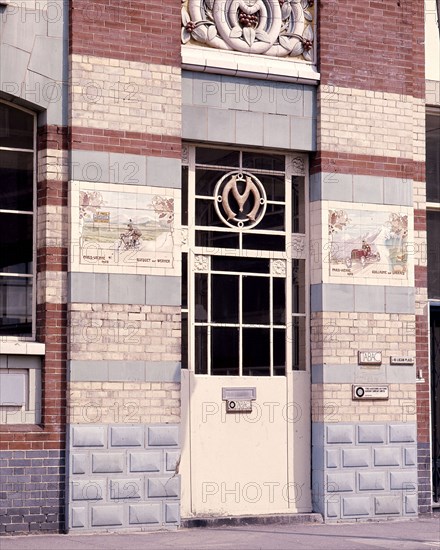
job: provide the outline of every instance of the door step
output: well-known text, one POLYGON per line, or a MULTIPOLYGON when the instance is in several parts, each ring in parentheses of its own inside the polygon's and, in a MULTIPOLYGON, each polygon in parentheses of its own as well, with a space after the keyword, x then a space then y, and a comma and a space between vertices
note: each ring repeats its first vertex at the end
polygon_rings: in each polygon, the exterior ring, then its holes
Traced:
POLYGON ((320 513, 299 513, 295 514, 276 514, 248 516, 227 516, 205 517, 182 518, 180 528, 214 528, 228 526, 263 525, 274 524, 286 525, 289 524, 323 523, 323 519, 320 513))

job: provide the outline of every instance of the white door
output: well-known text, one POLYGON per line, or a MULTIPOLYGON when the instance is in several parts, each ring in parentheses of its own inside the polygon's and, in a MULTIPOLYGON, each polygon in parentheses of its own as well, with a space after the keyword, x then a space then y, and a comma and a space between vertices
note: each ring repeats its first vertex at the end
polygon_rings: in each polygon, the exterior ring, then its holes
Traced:
POLYGON ((214 515, 268 514, 310 510, 310 445, 309 376, 307 370, 307 306, 305 296, 306 264, 300 257, 301 246, 291 247, 291 235, 295 231, 295 242, 305 244, 305 176, 300 163, 278 154, 199 147, 189 147, 188 167, 184 167, 183 195, 188 197, 188 207, 182 223, 188 227, 187 248, 184 253, 184 284, 187 291, 183 306, 183 338, 188 343, 186 368, 182 372, 183 448, 181 465, 182 481, 182 517, 214 515))

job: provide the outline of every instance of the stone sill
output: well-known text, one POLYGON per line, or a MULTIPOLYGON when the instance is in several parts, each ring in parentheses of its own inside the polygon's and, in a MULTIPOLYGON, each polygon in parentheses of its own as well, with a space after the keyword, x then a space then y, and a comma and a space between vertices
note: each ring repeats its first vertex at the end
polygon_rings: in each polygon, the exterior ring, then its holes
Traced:
POLYGON ((16 340, 12 339, 10 340, 6 340, 0 341, 0 354, 17 355, 45 355, 45 344, 40 343, 31 341, 21 340, 16 340))

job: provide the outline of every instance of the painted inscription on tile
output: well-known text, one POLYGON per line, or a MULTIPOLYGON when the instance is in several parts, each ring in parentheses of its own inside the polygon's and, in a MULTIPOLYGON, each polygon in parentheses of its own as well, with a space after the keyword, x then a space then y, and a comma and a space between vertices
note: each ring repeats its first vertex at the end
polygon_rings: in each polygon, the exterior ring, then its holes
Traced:
POLYGON ((345 209, 337 210, 329 210, 328 224, 330 259, 330 276, 350 277, 407 279, 408 265, 407 249, 408 229, 408 214, 399 212, 345 209))
POLYGON ((152 194, 82 189, 79 193, 80 262, 84 264, 111 265, 131 264, 135 266, 168 268, 173 266, 173 242, 174 198, 152 194))

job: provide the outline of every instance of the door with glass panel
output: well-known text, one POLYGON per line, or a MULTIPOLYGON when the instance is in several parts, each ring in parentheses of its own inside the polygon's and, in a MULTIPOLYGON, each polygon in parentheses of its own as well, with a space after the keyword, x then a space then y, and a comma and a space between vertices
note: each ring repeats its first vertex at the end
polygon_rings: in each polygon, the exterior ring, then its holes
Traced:
POLYGON ((309 509, 309 386, 307 368, 307 323, 305 241, 306 220, 304 159, 272 153, 202 147, 185 147, 186 159, 183 169, 183 230, 185 234, 183 260, 183 400, 182 515, 276 513, 309 509))

